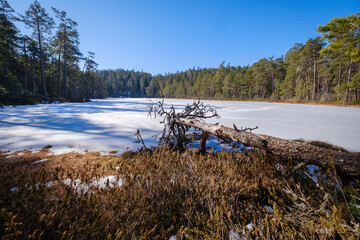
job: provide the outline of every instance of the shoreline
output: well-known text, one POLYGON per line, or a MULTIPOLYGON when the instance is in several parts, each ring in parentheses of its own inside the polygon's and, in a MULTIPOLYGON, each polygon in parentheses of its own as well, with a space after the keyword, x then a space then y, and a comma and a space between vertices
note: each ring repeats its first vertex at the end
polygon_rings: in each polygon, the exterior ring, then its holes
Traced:
MULTIPOLYGON (((221 98, 204 98, 186 97, 182 98, 170 97, 166 97, 165 99, 191 100, 212 101, 218 101, 241 102, 252 102, 275 103, 299 104, 310 105, 321 105, 328 106, 349 107, 360 108, 360 103, 349 103, 334 101, 335 102, 329 101, 316 101, 308 100, 310 101, 300 100, 290 100, 292 99, 284 100, 270 100, 262 99, 264 100, 256 99, 243 99, 221 98)), ((48 98, 47 100, 42 97, 38 96, 36 97, 32 97, 16 98, 13 102, 9 99, 0 98, 0 108, 7 106, 18 106, 27 105, 46 104, 50 104, 55 102, 64 103, 68 102, 85 103, 91 101, 90 99, 68 99, 56 97, 54 98, 48 98)), ((128 98, 132 98, 136 99, 141 98, 162 98, 160 97, 125 97, 128 98)), ((102 99, 113 98, 125 98, 120 96, 118 97, 108 97, 102 99)))
POLYGON ((334 106, 343 107, 349 107, 360 108, 360 103, 354 104, 350 103, 336 102, 332 102, 324 101, 326 102, 320 101, 316 101, 288 100, 267 100, 247 99, 237 99, 217 98, 168 98, 164 98, 167 99, 180 99, 178 100, 185 99, 193 100, 210 101, 219 101, 240 102, 250 102, 271 103, 280 103, 293 104, 314 105, 334 106))
POLYGON ((2 98, 0 95, 0 108, 2 108, 6 106, 21 106, 32 105, 43 104, 64 103, 68 103, 66 102, 73 103, 85 103, 91 101, 88 99, 70 99, 59 97, 50 97, 46 99, 44 97, 40 96, 31 97, 27 96, 20 97, 16 97, 12 100, 8 98, 2 98))

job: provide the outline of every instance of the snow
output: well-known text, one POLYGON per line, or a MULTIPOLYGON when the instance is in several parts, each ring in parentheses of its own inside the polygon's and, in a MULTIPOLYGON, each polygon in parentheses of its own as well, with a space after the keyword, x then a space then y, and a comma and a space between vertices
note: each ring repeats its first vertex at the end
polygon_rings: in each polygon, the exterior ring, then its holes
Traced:
MULTIPOLYGON (((83 182, 79 179, 71 180, 73 179, 66 179, 59 181, 62 183, 66 185, 71 186, 71 188, 79 193, 93 192, 92 191, 92 189, 95 188, 102 189, 107 188, 111 188, 120 187, 124 184, 124 180, 123 176, 108 175, 108 176, 93 178, 89 184, 83 182)), ((47 189, 48 188, 60 182, 56 181, 54 182, 48 182, 44 185, 47 189)), ((9 191, 15 192, 19 190, 19 188, 17 187, 12 187, 9 191)), ((37 188, 41 185, 36 183, 35 188, 37 188)), ((27 184, 24 188, 28 188, 27 184)), ((30 190, 33 187, 29 187, 30 190)))
POLYGON ((273 208, 271 206, 267 205, 265 205, 264 208, 271 213, 273 213, 273 208))
POLYGON ((243 240, 244 238, 240 236, 240 234, 234 230, 230 230, 229 233, 229 240, 243 240))
MULTIPOLYGON (((139 129, 146 145, 157 145, 152 136, 161 131, 160 118, 153 119, 148 117, 148 107, 151 103, 149 99, 141 98, 109 98, 86 103, 69 103, 32 105, 13 107, 5 107, 0 110, 0 149, 13 152, 28 149, 36 150, 50 144, 54 147, 49 150, 57 154, 75 151, 98 151, 105 154, 115 150, 120 154, 128 150, 134 150, 142 146, 138 143, 134 143, 136 130, 139 129)), ((222 125, 231 127, 234 123, 238 127, 260 127, 253 132, 288 139, 295 139, 300 138, 324 141, 341 146, 350 151, 360 151, 360 108, 315 105, 251 102, 220 101, 204 101, 217 109, 221 119, 209 119, 208 122, 213 123, 218 122, 222 125)), ((181 109, 193 100, 175 99, 165 99, 165 107, 169 107, 173 104, 176 109, 181 109)), ((215 141, 210 146, 216 146, 215 141)), ((160 99, 151 99, 155 101, 160 99)))
POLYGON ((67 185, 72 187, 73 189, 79 193, 81 193, 92 192, 91 188, 97 188, 101 189, 106 188, 111 188, 120 187, 122 186, 124 182, 124 178, 122 176, 108 175, 110 176, 105 176, 98 178, 93 178, 89 185, 83 182, 79 179, 71 180, 73 179, 67 179, 60 181, 63 183, 67 185))
POLYGON ((308 170, 312 176, 316 174, 314 173, 319 170, 319 167, 315 165, 306 165, 306 166, 308 170))
POLYGON ((246 225, 247 230, 250 231, 253 229, 254 225, 251 223, 250 223, 246 225))
POLYGON ((286 171, 285 173, 285 168, 279 163, 278 162, 275 166, 276 170, 277 171, 281 173, 283 175, 285 175, 286 171))
POLYGON ((311 178, 314 178, 312 179, 316 182, 318 182, 318 176, 319 178, 318 170, 319 172, 319 167, 315 165, 306 165, 306 167, 308 170, 310 174, 311 178))
POLYGON ((46 159, 39 160, 32 163, 32 165, 44 162, 50 160, 46 158, 46 159))

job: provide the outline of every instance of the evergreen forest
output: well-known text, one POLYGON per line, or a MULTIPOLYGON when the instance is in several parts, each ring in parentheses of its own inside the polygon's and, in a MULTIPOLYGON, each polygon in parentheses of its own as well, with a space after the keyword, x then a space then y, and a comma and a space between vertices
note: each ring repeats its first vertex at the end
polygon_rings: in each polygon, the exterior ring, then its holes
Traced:
POLYGON ((301 101, 316 101, 358 103, 360 90, 360 12, 346 17, 334 18, 324 25, 317 26, 317 30, 322 36, 308 39, 305 43, 297 43, 279 58, 271 57, 264 58, 251 65, 245 66, 232 66, 223 62, 216 68, 196 68, 174 73, 153 75, 142 71, 119 69, 98 70, 94 52, 81 53, 79 49, 80 40, 77 22, 70 18, 66 12, 55 8, 45 9, 35 0, 25 13, 16 13, 6 0, 0 0, 0 66, 0 99, 12 100, 19 98, 28 98, 78 100, 112 97, 156 97, 179 98, 234 99, 242 100, 301 101), (30 36, 21 33, 14 23, 20 22, 33 31, 30 36))

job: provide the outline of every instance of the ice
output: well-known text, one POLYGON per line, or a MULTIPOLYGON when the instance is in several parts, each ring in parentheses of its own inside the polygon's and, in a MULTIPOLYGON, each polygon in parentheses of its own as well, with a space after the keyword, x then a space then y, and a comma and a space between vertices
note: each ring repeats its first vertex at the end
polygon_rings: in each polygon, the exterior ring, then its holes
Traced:
MULTIPOLYGON (((153 135, 161 131, 163 126, 160 122, 160 118, 153 119, 148 117, 148 107, 151 103, 149 99, 141 98, 110 98, 84 103, 43 104, 27 106, 7 107, 0 109, 0 149, 13 152, 28 149, 36 150, 48 145, 52 145, 51 151, 57 154, 75 151, 82 152, 86 150, 91 151, 97 151, 106 154, 112 151, 118 151, 117 155, 129 150, 135 150, 142 145, 138 143, 134 143, 136 130, 139 129, 146 145, 156 145, 153 135)), ((316 105, 254 102, 220 101, 203 101, 218 109, 221 119, 206 119, 211 123, 218 122, 222 125, 232 127, 234 123, 238 127, 260 127, 253 132, 288 139, 295 139, 299 138, 323 141, 341 146, 350 151, 360 151, 360 108, 316 105)), ((165 107, 169 108, 172 104, 177 109, 181 109, 193 100, 175 99, 165 99, 165 107)), ((221 150, 222 146, 216 146, 216 141, 210 141, 208 146, 221 150)), ((151 99, 156 102, 161 99, 151 99)))

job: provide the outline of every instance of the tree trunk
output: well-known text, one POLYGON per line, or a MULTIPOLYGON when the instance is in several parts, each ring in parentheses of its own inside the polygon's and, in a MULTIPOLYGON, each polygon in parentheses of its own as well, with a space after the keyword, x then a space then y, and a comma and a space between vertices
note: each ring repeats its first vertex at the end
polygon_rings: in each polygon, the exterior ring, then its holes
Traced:
POLYGON ((340 62, 339 66, 338 81, 337 86, 340 86, 341 82, 342 70, 342 58, 340 55, 340 62))
POLYGON ((62 94, 61 87, 61 70, 60 72, 61 68, 61 54, 59 51, 58 60, 58 93, 60 98, 62 94))
POLYGON ((330 165, 334 165, 339 174, 350 176, 360 176, 360 153, 352 153, 335 150, 335 148, 329 148, 317 146, 308 142, 292 140, 287 140, 265 135, 256 134, 227 127, 211 124, 204 123, 194 120, 181 118, 179 119, 173 119, 177 124, 200 129, 219 137, 229 139, 235 142, 240 142, 248 146, 254 147, 263 150, 276 156, 279 156, 284 158, 316 165, 321 166, 330 165))
POLYGON ((63 76, 64 78, 64 97, 67 98, 67 58, 66 54, 67 49, 66 42, 66 29, 64 26, 64 51, 63 55, 64 63, 64 74, 63 72, 64 76, 63 76))
POLYGON ((33 66, 32 73, 32 88, 33 96, 35 96, 36 91, 35 87, 36 89, 35 78, 35 73, 36 75, 35 70, 35 59, 33 56, 32 63, 32 68, 33 66))
POLYGON ((44 68, 43 57, 42 48, 41 35, 39 23, 37 25, 38 36, 39 46, 40 55, 41 69, 41 75, 42 79, 43 89, 45 100, 47 99, 47 95, 46 86, 45 77, 44 68))
POLYGON ((315 100, 317 91, 317 85, 316 70, 316 51, 314 48, 314 59, 313 74, 313 89, 312 100, 315 100))
POLYGON ((74 93, 75 89, 75 88, 73 80, 71 76, 71 66, 70 64, 68 71, 67 70, 68 75, 69 89, 69 97, 71 100, 74 93))
POLYGON ((9 89, 8 83, 10 85, 8 82, 8 75, 7 70, 6 63, 4 60, 3 64, 3 68, 4 80, 4 85, 5 89, 9 89))
POLYGON ((26 50, 26 40, 24 37, 23 48, 24 46, 24 50, 25 66, 25 73, 24 84, 25 90, 28 90, 28 62, 26 50))
POLYGON ((349 86, 351 81, 351 77, 352 69, 353 61, 351 58, 348 74, 347 88, 346 101, 347 102, 348 102, 350 89, 349 86))
POLYGON ((54 66, 56 61, 54 56, 52 56, 51 65, 51 91, 53 96, 55 93, 55 87, 54 89, 55 83, 55 73, 54 66))

